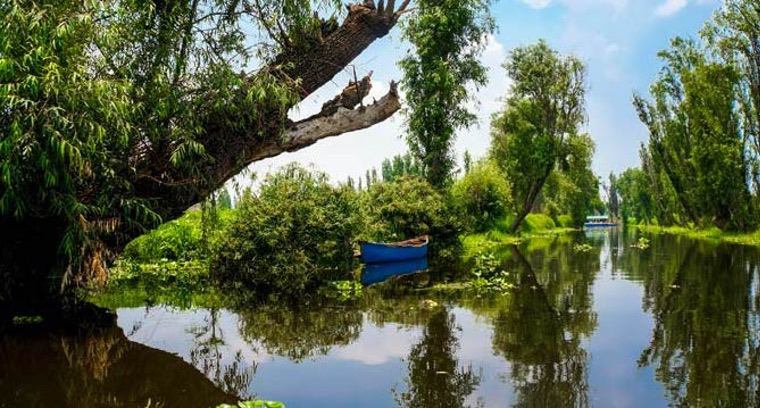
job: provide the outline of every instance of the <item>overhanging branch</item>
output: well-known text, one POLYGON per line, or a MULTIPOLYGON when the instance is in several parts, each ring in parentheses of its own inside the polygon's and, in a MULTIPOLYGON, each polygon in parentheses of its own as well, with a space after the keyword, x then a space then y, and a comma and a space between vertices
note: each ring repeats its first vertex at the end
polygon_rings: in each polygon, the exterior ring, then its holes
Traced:
POLYGON ((371 105, 351 109, 341 106, 330 114, 324 114, 325 110, 316 115, 294 123, 286 129, 280 141, 268 144, 255 152, 254 156, 249 158, 251 162, 278 155, 284 152, 296 151, 323 139, 362 129, 368 128, 389 118, 400 109, 401 105, 396 84, 392 82, 389 92, 371 105))

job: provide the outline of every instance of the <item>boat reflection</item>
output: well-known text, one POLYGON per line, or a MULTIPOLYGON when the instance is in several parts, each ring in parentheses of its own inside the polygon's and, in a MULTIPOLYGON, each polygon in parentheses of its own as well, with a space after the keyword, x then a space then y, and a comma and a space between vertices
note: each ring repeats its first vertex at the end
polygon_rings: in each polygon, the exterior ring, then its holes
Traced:
POLYGON ((412 274, 424 271, 428 268, 428 260, 426 256, 421 258, 413 259, 404 261, 372 264, 365 264, 362 272, 361 283, 366 286, 382 282, 394 277, 412 274))

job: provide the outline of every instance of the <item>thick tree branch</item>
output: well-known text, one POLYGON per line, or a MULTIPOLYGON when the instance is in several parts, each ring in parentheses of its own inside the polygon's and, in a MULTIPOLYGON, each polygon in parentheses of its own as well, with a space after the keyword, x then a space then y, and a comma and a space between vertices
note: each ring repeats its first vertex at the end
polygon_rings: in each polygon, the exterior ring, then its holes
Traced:
MULTIPOLYGON (((282 127, 284 114, 291 106, 285 106, 264 114, 265 119, 247 135, 229 131, 224 122, 235 119, 213 117, 204 125, 205 131, 199 139, 213 161, 204 172, 204 181, 193 186, 168 188, 166 184, 157 183, 148 177, 137 181, 135 187, 137 197, 160 202, 162 207, 159 211, 167 220, 178 216, 187 208, 196 203, 253 162, 288 151, 294 151, 310 145, 323 138, 369 127, 389 117, 401 107, 395 88, 378 102, 365 108, 353 109, 370 90, 369 77, 354 85, 356 90, 352 92, 349 87, 340 95, 323 105, 322 112, 307 120, 282 127)), ((287 48, 262 71, 282 77, 283 81, 297 84, 299 96, 303 99, 331 80, 377 39, 386 35, 407 9, 410 1, 406 0, 394 11, 393 1, 389 1, 381 8, 376 7, 374 1, 366 0, 361 3, 348 5, 348 15, 338 27, 326 24, 321 37, 315 43, 287 48)), ((167 166, 149 176, 165 182, 188 179, 185 174, 174 174, 174 168, 167 166)))
POLYGON ((304 98, 325 84, 352 62, 357 57, 374 41, 385 36, 396 23, 408 6, 409 1, 404 1, 397 10, 393 10, 393 1, 382 7, 376 7, 373 1, 369 0, 359 4, 348 5, 348 15, 338 29, 330 32, 317 44, 306 49, 289 49, 278 56, 271 65, 272 69, 278 70, 291 79, 300 79, 299 92, 304 98))
MULTIPOLYGON (((341 106, 333 111, 332 107, 323 108, 322 112, 301 121, 295 122, 287 128, 280 140, 262 145, 247 159, 249 163, 278 155, 284 152, 296 151, 313 144, 322 139, 370 127, 387 119, 399 110, 401 106, 396 84, 392 82, 390 91, 379 100, 370 105, 351 109, 341 106)), ((341 94, 342 95, 355 84, 351 83, 341 94)), ((358 104, 358 100, 354 105, 358 104)))

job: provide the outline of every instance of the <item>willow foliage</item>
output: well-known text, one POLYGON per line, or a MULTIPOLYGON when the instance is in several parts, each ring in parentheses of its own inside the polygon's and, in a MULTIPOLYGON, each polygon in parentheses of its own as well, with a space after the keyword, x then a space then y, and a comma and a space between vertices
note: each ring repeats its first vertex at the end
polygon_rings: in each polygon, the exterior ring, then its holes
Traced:
POLYGON ((178 194, 193 195, 195 190, 213 187, 205 168, 219 158, 209 152, 221 151, 224 141, 207 134, 210 122, 215 132, 243 140, 277 138, 286 120, 287 108, 297 101, 296 82, 258 68, 271 61, 287 40, 289 49, 304 49, 319 33, 317 10, 324 15, 339 13, 338 1, 274 0, 264 2, 228 0, 111 1, 81 0, 46 2, 27 0, 0 1, 0 214, 0 223, 30 219, 47 220, 65 230, 60 246, 70 273, 85 264, 102 266, 108 248, 158 224, 164 214, 178 214, 184 209, 164 208, 158 200, 136 198, 157 185, 175 189, 178 194))

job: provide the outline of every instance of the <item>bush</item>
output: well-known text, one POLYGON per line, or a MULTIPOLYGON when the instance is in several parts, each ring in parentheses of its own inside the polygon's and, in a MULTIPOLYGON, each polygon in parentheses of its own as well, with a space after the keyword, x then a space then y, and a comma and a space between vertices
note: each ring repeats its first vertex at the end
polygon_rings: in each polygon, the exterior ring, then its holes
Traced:
POLYGON ((571 228, 575 226, 574 219, 573 221, 573 216, 568 214, 564 214, 557 217, 557 222, 561 228, 571 228))
POLYGON ((493 163, 487 161, 479 163, 468 173, 453 185, 451 191, 453 202, 457 210, 461 215, 469 229, 476 232, 482 232, 492 227, 495 221, 505 216, 511 206, 509 185, 504 177, 493 163))
POLYGON ((361 238, 379 241, 396 241, 426 234, 431 235, 431 251, 439 258, 449 259, 457 254, 461 246, 458 237, 463 229, 449 199, 440 193, 422 178, 414 176, 404 176, 393 181, 373 184, 363 197, 362 204, 365 225, 361 238))
POLYGON ((545 214, 536 213, 532 213, 527 215, 523 224, 522 228, 524 232, 539 232, 556 228, 556 225, 552 219, 552 218, 545 214))
POLYGON ((279 172, 266 178, 257 196, 247 192, 240 201, 235 217, 224 236, 212 251, 211 267, 212 275, 222 283, 242 285, 261 294, 273 293, 291 295, 303 294, 310 289, 329 280, 344 279, 348 277, 353 258, 353 241, 357 229, 356 214, 358 210, 355 193, 351 189, 331 187, 324 174, 309 171, 292 163, 279 172))
MULTIPOLYGON (((142 263, 152 263, 164 260, 173 261, 187 261, 205 258, 207 247, 204 241, 202 211, 198 210, 190 210, 181 217, 168 223, 163 224, 154 230, 135 239, 127 244, 121 256, 125 260, 142 263)), ((212 219, 208 220, 207 240, 212 240, 214 235, 228 223, 232 216, 232 210, 219 208, 213 213, 207 213, 212 219)))

